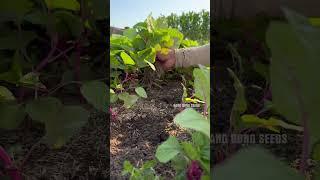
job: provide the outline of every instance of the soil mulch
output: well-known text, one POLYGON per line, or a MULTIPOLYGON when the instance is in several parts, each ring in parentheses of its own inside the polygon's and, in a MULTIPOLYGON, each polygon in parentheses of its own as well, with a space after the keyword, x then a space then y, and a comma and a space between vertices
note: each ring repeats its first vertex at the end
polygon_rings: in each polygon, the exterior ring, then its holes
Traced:
MULTIPOLYGON (((31 120, 26 120, 18 130, 0 130, 0 145, 8 151, 13 152, 11 155, 14 159, 15 164, 19 167, 23 164, 22 172, 24 179, 28 180, 43 179, 57 180, 64 179, 72 180, 85 179, 125 179, 121 174, 124 160, 128 160, 133 164, 137 166, 148 160, 155 159, 155 152, 157 147, 171 135, 176 136, 180 139, 189 139, 188 134, 183 130, 178 128, 173 122, 174 116, 182 110, 174 107, 174 104, 181 103, 182 91, 182 87, 179 81, 175 80, 171 80, 164 85, 162 89, 155 87, 147 90, 148 98, 144 99, 139 99, 136 105, 128 110, 121 107, 121 103, 114 106, 113 110, 118 113, 116 119, 111 120, 110 127, 108 127, 107 120, 109 119, 106 114, 96 112, 92 112, 88 121, 61 149, 51 149, 45 144, 38 142, 45 133, 44 126, 31 120), (108 138, 108 128, 110 128, 110 140, 108 138), (106 146, 110 142, 110 151, 106 146)), ((168 179, 173 179, 174 173, 168 164, 159 164, 155 168, 158 174, 168 179)))
MULTIPOLYGON (((148 95, 148 99, 140 99, 135 106, 129 109, 125 109, 118 105, 112 109, 119 114, 117 116, 112 122, 110 128, 110 171, 111 179, 124 179, 123 177, 119 176, 123 168, 123 163, 126 159, 137 167, 144 161, 155 159, 156 148, 171 135, 176 136, 180 139, 187 139, 188 135, 183 130, 178 128, 173 122, 173 117, 181 111, 177 108, 172 107, 175 104, 181 103, 182 91, 182 87, 178 81, 169 81, 166 85, 162 86, 162 89, 154 88, 147 91, 148 95)), ((156 168, 155 168, 158 174, 167 179, 172 179, 174 175, 172 168, 170 168, 168 164, 164 165, 159 163, 156 168)))
POLYGON ((28 122, 19 129, 14 131, 0 131, 0 145, 4 147, 7 150, 14 147, 18 147, 13 155, 15 163, 20 166, 23 161, 23 178, 27 180, 36 180, 41 179, 45 180, 49 179, 55 180, 66 179, 70 180, 87 179, 107 179, 108 175, 108 168, 109 164, 108 151, 106 144, 108 143, 107 126, 107 116, 104 114, 93 112, 87 124, 76 133, 67 144, 60 149, 50 149, 44 144, 38 142, 40 138, 44 135, 44 126, 37 124, 29 124, 32 122, 28 122), (26 160, 27 154, 29 154, 29 156, 26 160), (29 150, 33 147, 32 151, 29 150))

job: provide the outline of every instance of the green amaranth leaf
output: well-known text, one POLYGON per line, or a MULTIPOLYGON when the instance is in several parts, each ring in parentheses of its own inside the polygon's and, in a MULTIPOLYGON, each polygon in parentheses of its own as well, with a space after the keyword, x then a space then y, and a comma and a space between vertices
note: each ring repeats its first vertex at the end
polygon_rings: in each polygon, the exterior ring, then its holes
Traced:
POLYGON ((31 101, 31 102, 26 104, 26 106, 25 110, 33 120, 38 121, 44 123, 50 119, 51 117, 55 117, 63 107, 63 105, 59 99, 52 97, 48 97, 44 98, 41 98, 37 100, 31 101))
POLYGON ((200 154, 197 150, 193 145, 192 143, 188 142, 182 142, 181 145, 183 149, 183 150, 188 157, 192 160, 199 160, 200 158, 200 154))
POLYGON ((177 180, 182 180, 187 179, 186 176, 186 170, 188 167, 189 160, 184 156, 185 155, 181 153, 175 156, 175 157, 171 159, 170 163, 174 169, 176 173, 176 176, 177 180))
POLYGON ((128 28, 130 29, 126 29, 123 31, 123 35, 127 37, 132 40, 136 38, 137 34, 136 30, 132 28, 128 28))
POLYGON ((237 92, 236 97, 234 101, 233 107, 233 111, 237 111, 241 113, 245 112, 247 108, 247 105, 245 95, 245 89, 244 87, 238 78, 233 72, 230 68, 227 69, 234 80, 234 84, 233 84, 236 91, 237 92))
POLYGON ((194 82, 195 96, 201 100, 206 102, 209 107, 210 103, 210 72, 208 69, 202 68, 196 68, 193 70, 194 82))
POLYGON ((120 55, 122 59, 124 62, 124 64, 129 65, 135 65, 135 63, 133 59, 126 53, 125 52, 121 52, 120 55))
POLYGON ((157 163, 155 160, 151 160, 144 162, 144 163, 141 168, 143 170, 149 169, 154 167, 157 163))
POLYGON ((17 84, 18 84, 20 79, 22 76, 22 68, 21 66, 23 58, 19 51, 16 51, 16 52, 13 57, 13 62, 12 62, 10 70, 6 72, 0 74, 0 80, 2 80, 10 83, 17 84))
POLYGON ((48 8, 53 9, 65 9, 69 10, 78 11, 80 10, 80 5, 78 1, 76 0, 45 0, 45 2, 48 8))
POLYGON ((171 136, 157 148, 156 153, 155 155, 158 160, 163 163, 166 163, 173 159, 173 158, 181 152, 181 148, 179 143, 177 139, 175 137, 171 136))
POLYGON ((15 100, 15 98, 11 91, 5 87, 4 86, 0 86, 0 102, 7 101, 11 101, 15 100))
POLYGON ((125 175, 132 172, 134 170, 134 166, 129 162, 131 161, 125 160, 123 164, 123 170, 122 175, 125 175))
POLYGON ((65 106, 59 101, 61 100, 51 97, 42 98, 35 100, 31 102, 26 105, 26 111, 32 119, 41 122, 45 124, 46 132, 45 136, 48 142, 52 147, 56 148, 60 147, 67 142, 70 137, 81 127, 85 124, 89 116, 89 112, 81 107, 77 106, 65 106))
POLYGON ((122 93, 118 95, 118 98, 122 100, 123 102, 124 100, 124 106, 125 108, 129 108, 133 106, 137 101, 138 100, 138 96, 134 95, 130 95, 129 93, 125 92, 126 93, 122 93))
POLYGON ((87 1, 89 6, 91 10, 90 9, 91 16, 92 14, 94 18, 98 20, 106 19, 108 16, 109 15, 107 10, 105 9, 109 9, 108 5, 108 1, 94 0, 89 0, 87 1), (91 2, 91 6, 90 4, 91 2))
POLYGON ((49 20, 49 19, 48 15, 44 13, 39 10, 34 10, 36 11, 33 11, 29 13, 25 16, 24 15, 24 20, 31 22, 32 24, 41 25, 47 25, 49 20))
POLYGON ((310 25, 311 23, 313 26, 320 27, 320 18, 316 17, 312 18, 309 18, 310 25))
POLYGON ((251 147, 253 148, 249 148, 241 150, 226 162, 214 168, 212 173, 215 180, 234 180, 238 179, 245 180, 271 180, 269 179, 278 180, 282 180, 286 179, 295 180, 302 180, 305 178, 296 171, 274 157, 273 155, 261 148, 251 147))
POLYGON ((195 41, 187 39, 183 40, 182 39, 181 45, 183 48, 192 47, 200 46, 199 45, 197 41, 195 41))
POLYGON ((24 119, 25 117, 25 113, 22 106, 17 104, 13 104, 1 103, 0 106, 0 117, 1 115, 0 124, 0 128, 5 129, 11 130, 17 128, 24 119))
POLYGON ((184 128, 192 129, 203 133, 209 138, 210 138, 210 121, 198 112, 191 108, 187 108, 175 116, 174 121, 176 124, 184 128))
POLYGON ((1 0, 0 9, 0 21, 8 21, 12 20, 17 21, 21 20, 23 16, 27 13, 32 10, 33 4, 31 1, 27 0, 1 0))
POLYGON ((227 69, 229 72, 234 81, 234 83, 233 85, 236 91, 236 97, 235 97, 232 109, 230 116, 230 121, 233 127, 238 128, 241 126, 241 121, 240 117, 242 113, 244 113, 247 109, 247 105, 245 93, 245 88, 240 81, 233 71, 231 69, 227 68, 227 69))
POLYGON ((144 88, 142 87, 137 87, 136 86, 135 91, 140 97, 147 98, 147 94, 144 88))
POLYGON ((46 87, 40 82, 39 77, 39 73, 38 73, 31 72, 27 74, 22 77, 19 81, 22 85, 27 86, 35 87, 37 88, 46 89, 46 87))
POLYGON ((320 125, 320 112, 318 108, 320 105, 320 84, 314 82, 320 82, 319 76, 315 76, 312 72, 317 72, 320 64, 319 62, 320 52, 320 29, 310 25, 308 18, 304 17, 293 11, 285 9, 285 13, 289 23, 272 22, 268 30, 266 39, 272 55, 272 59, 270 67, 272 93, 272 97, 275 109, 280 113, 286 117, 286 119, 297 124, 301 124, 305 120, 307 121, 309 126, 311 139, 310 143, 312 144, 320 139, 320 134, 318 128, 320 125))
POLYGON ((14 50, 26 47, 29 43, 37 37, 37 36, 34 32, 30 31, 22 31, 20 32, 21 36, 20 37, 18 32, 11 32, 5 33, 0 35, 0 50, 14 50))
POLYGON ((92 104, 95 108, 99 110, 107 113, 108 111, 108 88, 106 84, 101 82, 95 81, 91 81, 83 84, 81 88, 81 92, 82 94, 90 104, 92 104))
POLYGON ((267 120, 262 118, 260 118, 255 115, 245 115, 241 116, 241 118, 244 123, 258 125, 256 126, 261 126, 271 130, 279 133, 280 132, 278 128, 278 127, 287 128, 285 129, 290 129, 298 131, 303 131, 303 129, 302 127, 289 124, 283 121, 272 117, 267 120))
POLYGON ((89 117, 89 112, 83 108, 79 106, 64 106, 61 110, 56 116, 56 119, 54 120, 50 118, 50 121, 46 122, 46 137, 50 145, 51 145, 55 148, 59 148, 67 142, 76 132, 78 130, 86 123, 89 117))
POLYGON ((320 143, 316 143, 313 147, 312 154, 312 159, 318 162, 320 162, 320 143))
POLYGON ((84 29, 83 24, 81 21, 81 18, 78 16, 76 16, 70 12, 64 11, 58 11, 53 13, 55 20, 56 20, 55 27, 58 32, 62 34, 70 34, 75 37, 80 37, 84 29))

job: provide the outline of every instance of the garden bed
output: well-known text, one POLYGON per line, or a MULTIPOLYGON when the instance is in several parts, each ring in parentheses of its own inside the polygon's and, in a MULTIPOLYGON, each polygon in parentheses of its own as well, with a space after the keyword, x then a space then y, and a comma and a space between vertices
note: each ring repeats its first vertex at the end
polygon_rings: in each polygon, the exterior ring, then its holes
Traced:
MULTIPOLYGON (((181 111, 177 108, 172 107, 175 104, 181 103, 182 91, 182 87, 179 81, 175 80, 169 80, 166 84, 161 87, 162 89, 155 87, 147 89, 148 97, 147 99, 140 99, 135 106, 129 109, 125 109, 118 103, 113 109, 117 115, 115 119, 112 120, 110 127, 110 161, 111 179, 120 179, 123 168, 123 162, 126 160, 130 161, 133 165, 138 166, 144 161, 155 159, 155 152, 157 147, 171 135, 176 136, 180 139, 186 139, 187 135, 183 130, 178 128, 173 122, 173 117, 181 111)), ((156 168, 157 173, 163 177, 166 177, 170 179, 174 177, 174 171, 167 165, 158 164, 156 168)))

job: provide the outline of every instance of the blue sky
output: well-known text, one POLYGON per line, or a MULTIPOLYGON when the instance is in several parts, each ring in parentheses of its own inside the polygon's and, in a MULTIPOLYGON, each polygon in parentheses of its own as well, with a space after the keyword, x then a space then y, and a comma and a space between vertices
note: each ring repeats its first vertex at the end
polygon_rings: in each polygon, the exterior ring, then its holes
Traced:
POLYGON ((130 27, 137 23, 137 22, 142 21, 152 12, 153 17, 157 17, 161 14, 166 15, 173 13, 180 14, 183 12, 194 11, 198 12, 204 9, 210 11, 210 0, 110 0, 110 25, 116 27, 123 28, 126 26, 130 27))

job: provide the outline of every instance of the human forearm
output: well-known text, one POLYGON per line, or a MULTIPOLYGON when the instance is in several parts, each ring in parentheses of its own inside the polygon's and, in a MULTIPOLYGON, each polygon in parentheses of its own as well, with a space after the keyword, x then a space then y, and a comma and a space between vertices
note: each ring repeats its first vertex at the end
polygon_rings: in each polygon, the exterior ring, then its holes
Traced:
POLYGON ((202 46, 198 47, 188 48, 183 49, 179 49, 175 51, 175 56, 176 60, 175 67, 187 67, 197 65, 199 64, 204 65, 210 65, 210 44, 209 44, 202 46))

